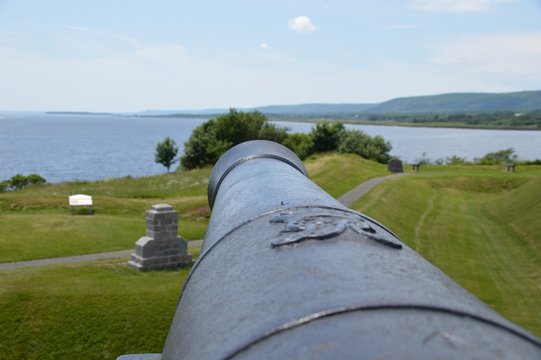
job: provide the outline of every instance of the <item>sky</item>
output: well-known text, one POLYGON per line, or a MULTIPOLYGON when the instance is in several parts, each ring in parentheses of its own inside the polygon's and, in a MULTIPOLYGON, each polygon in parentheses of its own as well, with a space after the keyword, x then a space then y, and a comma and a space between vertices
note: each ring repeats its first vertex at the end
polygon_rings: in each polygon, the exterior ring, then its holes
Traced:
POLYGON ((398 97, 458 92, 508 92, 541 89, 541 0, 200 0, 196 1, 170 0, 0 0, 0 111, 80 111, 135 112, 149 109, 182 110, 310 103, 375 103, 398 97))

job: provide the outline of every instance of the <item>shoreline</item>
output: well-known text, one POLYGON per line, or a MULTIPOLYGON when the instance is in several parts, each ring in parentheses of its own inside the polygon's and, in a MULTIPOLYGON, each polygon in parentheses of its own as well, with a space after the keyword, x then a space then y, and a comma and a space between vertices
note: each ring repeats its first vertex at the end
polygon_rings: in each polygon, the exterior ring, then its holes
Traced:
POLYGON ((455 129, 478 130, 524 131, 541 131, 541 128, 510 127, 471 126, 458 124, 448 125, 442 125, 431 123, 423 123, 423 124, 408 122, 388 122, 384 121, 380 122, 368 121, 351 121, 346 119, 332 118, 296 119, 276 119, 272 117, 268 117, 270 121, 288 123, 288 122, 297 123, 302 123, 315 124, 319 121, 323 121, 327 120, 332 121, 338 121, 344 124, 351 125, 363 125, 374 126, 393 127, 416 128, 439 129, 455 129))

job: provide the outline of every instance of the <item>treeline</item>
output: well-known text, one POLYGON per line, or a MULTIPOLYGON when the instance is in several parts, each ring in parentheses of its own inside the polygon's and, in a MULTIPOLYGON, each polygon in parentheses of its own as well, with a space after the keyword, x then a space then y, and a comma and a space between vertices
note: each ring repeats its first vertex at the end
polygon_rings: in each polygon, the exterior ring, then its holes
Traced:
POLYGON ((441 114, 427 114, 405 115, 392 114, 382 115, 371 115, 367 117, 367 121, 392 121, 419 124, 440 124, 444 125, 446 123, 459 124, 461 123, 467 126, 476 127, 491 127, 514 128, 537 128, 541 129, 541 111, 527 113, 517 113, 505 112, 489 113, 469 114, 463 113, 441 114))
POLYGON ((229 148, 246 141, 259 139, 272 141, 280 143, 292 150, 303 160, 315 152, 336 151, 347 153, 355 153, 365 158, 385 163, 390 159, 391 144, 379 136, 372 137, 359 130, 347 130, 341 122, 322 121, 315 124, 310 133, 288 133, 289 129, 281 127, 269 122, 267 117, 258 111, 250 112, 243 112, 232 109, 228 113, 209 120, 195 128, 184 147, 184 154, 181 159, 181 166, 185 169, 191 169, 214 164, 229 148))
POLYGON ((367 124, 374 123, 374 125, 389 123, 398 123, 424 125, 450 126, 479 127, 487 128, 524 129, 541 129, 541 111, 534 111, 526 113, 502 112, 464 113, 384 113, 380 114, 358 113, 336 113, 324 115, 308 114, 270 114, 269 119, 277 121, 297 121, 312 122, 316 119, 324 118, 336 120, 354 124, 357 123, 367 124))
POLYGON ((512 164, 529 165, 541 165, 541 159, 522 161, 518 159, 518 156, 513 148, 508 148, 488 153, 480 158, 476 158, 472 161, 468 161, 466 158, 455 155, 449 156, 435 160, 429 160, 424 152, 418 160, 417 158, 416 163, 427 165, 462 165, 467 164, 472 165, 476 164, 481 165, 508 165, 512 164))
POLYGON ((474 126, 497 127, 507 127, 511 128, 520 127, 541 128, 541 111, 535 111, 537 112, 523 113, 502 112, 492 113, 466 114, 467 113, 434 114, 400 115, 396 114, 374 115, 367 116, 367 121, 388 121, 407 122, 420 124, 427 123, 463 123, 466 125, 474 126))

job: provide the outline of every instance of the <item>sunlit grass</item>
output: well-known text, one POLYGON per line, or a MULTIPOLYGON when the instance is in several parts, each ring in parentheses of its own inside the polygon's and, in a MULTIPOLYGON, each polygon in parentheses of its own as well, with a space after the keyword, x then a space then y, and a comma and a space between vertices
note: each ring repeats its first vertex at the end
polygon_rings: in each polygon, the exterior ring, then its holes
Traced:
POLYGON ((160 352, 173 317, 179 294, 189 269, 154 272, 139 272, 126 267, 126 259, 121 259, 13 270, 0 272, 0 351, 2 359, 113 359, 124 353, 160 352))
MULTIPOLYGON (((502 167, 458 166, 423 167, 420 173, 385 181, 352 206, 382 222, 428 259, 469 290, 509 318, 537 334, 541 335, 541 243, 541 223, 537 218, 541 210, 541 166, 518 167, 515 174, 507 173, 502 167)), ((188 269, 142 273, 126 267, 128 258, 0 271, 0 357, 8 359, 111 359, 126 353, 161 352, 188 269)), ((52 185, 0 195, 0 262, 131 249, 138 238, 144 235, 144 212, 154 203, 169 203, 180 212, 179 235, 189 239, 203 238, 210 212, 206 200, 206 177, 210 169, 154 177, 52 185), (66 198, 72 193, 88 193, 94 196, 95 215, 70 216, 66 198)), ((331 154, 318 154, 306 162, 311 178, 337 198, 369 178, 387 175, 386 167, 351 155, 331 154)), ((198 256, 198 249, 191 249, 192 254, 198 256)))
POLYGON ((360 184, 372 178, 383 176, 388 174, 386 165, 363 159, 356 155, 350 154, 344 154, 330 153, 328 154, 316 155, 309 158, 305 164, 311 179, 331 195, 336 198, 340 197, 360 184))
POLYGON ((541 335, 541 238, 541 223, 538 218, 541 211, 541 179, 538 167, 526 168, 519 174, 509 174, 496 167, 465 167, 457 168, 433 167, 423 173, 382 183, 365 197, 354 204, 354 208, 382 222, 403 239, 411 247, 450 276, 460 284, 508 318, 520 324, 536 334, 541 335))

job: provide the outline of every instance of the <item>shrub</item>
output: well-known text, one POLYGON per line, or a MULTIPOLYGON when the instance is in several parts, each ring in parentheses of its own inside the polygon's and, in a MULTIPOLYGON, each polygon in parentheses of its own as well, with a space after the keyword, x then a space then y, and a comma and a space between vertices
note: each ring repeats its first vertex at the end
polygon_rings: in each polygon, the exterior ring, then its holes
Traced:
POLYGON ((0 192, 19 190, 24 188, 28 186, 35 185, 45 184, 47 180, 38 174, 31 174, 27 176, 17 174, 10 179, 0 182, 0 192))
POLYGON ((0 182, 0 193, 8 191, 9 185, 9 180, 5 180, 0 182))
POLYGON ((301 160, 305 159, 313 153, 313 140, 311 135, 302 133, 295 133, 290 135, 283 141, 283 145, 287 147, 291 150, 296 153, 296 154, 301 160))
POLYGON ((44 184, 46 183, 46 179, 38 174, 37 174, 34 173, 27 176, 27 181, 29 185, 37 185, 44 184))
POLYGON ((447 156, 445 162, 445 164, 454 165, 462 165, 467 163, 467 162, 466 158, 460 157, 456 155, 451 155, 453 156, 447 156))
POLYGON ((288 136, 288 132, 289 128, 280 127, 275 124, 265 122, 259 131, 257 138, 259 139, 271 141, 279 143, 283 143, 288 136))
POLYGON ((20 174, 16 174, 16 175, 12 177, 9 181, 9 187, 13 190, 19 190, 29 185, 27 177, 20 174))
POLYGON ((488 153, 480 159, 478 159, 478 163, 482 165, 491 165, 504 164, 518 160, 517 159, 517 155, 513 153, 515 152, 513 148, 509 148, 507 149, 501 150, 494 152, 488 153))
POLYGON ((339 122, 321 121, 316 124, 312 129, 311 135, 313 142, 313 150, 316 152, 332 151, 337 150, 340 142, 341 137, 345 130, 345 128, 343 124, 339 122))
POLYGON ((381 136, 377 136, 373 137, 359 130, 344 130, 341 135, 338 147, 338 151, 344 153, 354 153, 364 158, 377 161, 381 163, 386 163, 391 159, 389 153, 392 148, 389 142, 385 141, 381 136))

